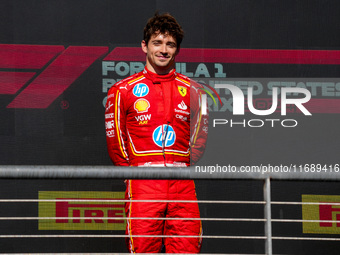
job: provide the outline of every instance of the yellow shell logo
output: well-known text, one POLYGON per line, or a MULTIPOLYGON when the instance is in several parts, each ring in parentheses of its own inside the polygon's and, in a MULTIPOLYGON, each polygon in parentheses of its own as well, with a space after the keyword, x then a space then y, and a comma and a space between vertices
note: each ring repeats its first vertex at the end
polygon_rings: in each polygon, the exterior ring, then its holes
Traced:
POLYGON ((137 112, 138 113, 147 112, 150 106, 150 103, 145 99, 138 99, 134 104, 134 108, 137 112))

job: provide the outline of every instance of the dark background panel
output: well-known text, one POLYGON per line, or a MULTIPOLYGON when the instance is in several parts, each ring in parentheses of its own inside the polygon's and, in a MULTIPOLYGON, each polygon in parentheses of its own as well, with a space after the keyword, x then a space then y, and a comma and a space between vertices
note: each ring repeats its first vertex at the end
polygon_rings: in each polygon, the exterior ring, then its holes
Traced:
MULTIPOLYGON (((294 201, 298 202, 302 202, 302 195, 339 195, 339 186, 338 182, 322 181, 272 181, 271 186, 272 194, 271 201, 290 202, 294 201)), ((283 240, 273 240, 273 254, 284 254, 337 254, 339 249, 339 242, 335 241, 311 241, 305 240, 301 241, 283 240)), ((302 223, 297 222, 291 223, 281 223, 277 222, 272 224, 272 232, 273 236, 286 237, 300 237, 323 238, 331 238, 338 237, 338 235, 324 234, 302 234, 302 223)), ((272 205, 272 219, 302 219, 302 205, 281 204, 279 205, 272 205)))
MULTIPOLYGON (((25 253, 30 252, 34 253, 81 252, 85 253, 92 252, 125 252, 125 242, 123 238, 51 238, 35 239, 18 238, 13 239, 0 239, 2 253, 25 253)), ((0 184, 2 188, 0 199, 38 199, 38 191, 105 191, 122 192, 125 188, 123 180, 86 180, 82 179, 76 180, 63 179, 59 180, 19 179, 1 179, 0 184)), ((199 180, 195 182, 197 189, 198 200, 257 201, 262 201, 262 181, 248 181, 199 180)), ((38 220, 12 220, 10 221, 2 221, 0 228, 0 235, 108 235, 123 235, 124 231, 57 230, 38 230, 38 220)), ((244 217, 263 218, 263 205, 215 204, 199 203, 201 218, 231 218, 244 217)), ((239 236, 248 235, 264 235, 264 222, 223 222, 203 221, 203 227, 204 235, 210 236, 219 235, 239 236)), ((264 240, 245 240, 223 239, 219 240, 207 238, 203 242, 202 252, 207 253, 215 252, 254 253, 264 253, 264 240)), ((0 205, 1 217, 38 217, 38 202, 2 202, 0 205)))
POLYGON ((315 48, 325 48, 334 49, 339 48, 338 40, 339 36, 337 32, 339 28, 338 15, 340 8, 338 1, 319 1, 315 0, 305 1, 288 0, 283 2, 266 0, 256 1, 244 0, 236 1, 230 0, 204 1, 164 1, 160 0, 140 1, 105 0, 100 2, 93 0, 56 1, 40 0, 33 0, 27 1, 21 0, 7 1, 2 1, 1 16, 2 24, 7 24, 1 27, 1 43, 70 44, 92 45, 123 44, 138 44, 142 37, 142 30, 147 20, 157 9, 161 12, 169 11, 179 20, 186 32, 186 38, 183 43, 183 47, 246 48, 280 48, 284 49, 315 48))
MULTIPOLYGON (((78 46, 107 46, 110 52, 116 47, 139 47, 145 22, 157 10, 170 12, 178 19, 186 33, 182 48, 251 49, 285 49, 340 50, 339 20, 340 6, 339 1, 295 0, 280 1, 221 0, 214 1, 202 0, 176 1, 71 0, 28 0, 2 0, 0 11, 0 44, 20 44, 78 46)), ((105 94, 102 89, 102 64, 104 56, 95 61, 69 88, 46 109, 7 109, 6 107, 17 95, 0 95, 0 164, 55 165, 111 165, 106 149, 103 100, 105 94), (68 103, 67 109, 62 107, 64 101, 68 103)), ((293 130, 240 128, 234 129, 220 127, 209 137, 206 155, 200 164, 220 164, 245 165, 266 163, 277 164, 323 163, 332 164, 338 163, 339 137, 338 114, 317 114, 310 118, 295 116, 302 124, 293 130)), ((124 240, 95 239, 49 240, 23 239, 11 241, 0 239, 1 252, 125 252, 124 240)), ((11 180, 1 179, 1 198, 37 198, 38 190, 121 191, 125 188, 121 181, 103 180, 99 181, 79 180, 11 180)), ((225 63, 227 77, 340 77, 339 65, 298 65, 238 64, 225 63)), ((196 181, 198 199, 235 200, 262 200, 262 181, 227 181, 215 180, 211 181, 196 181)), ((340 191, 336 182, 301 182, 274 182, 272 188, 274 201, 300 201, 301 195, 306 193, 339 195, 340 191)), ((296 242, 274 241, 274 252, 285 254, 338 254, 338 244, 334 242, 296 242)), ((263 206, 199 204, 202 217, 263 217, 263 206)), ((253 253, 264 253, 264 241, 217 240, 205 239, 202 252, 253 253)), ((226 223, 204 222, 204 233, 208 235, 220 234, 233 235, 264 235, 263 223, 226 223)), ((36 222, 16 221, 1 224, 1 233, 39 233, 36 222)), ((31 216, 37 216, 37 204, 11 204, 0 210, 16 217, 24 212, 31 216)), ((273 224, 273 234, 303 236, 300 224, 273 224)), ((277 206, 273 208, 273 217, 284 217, 301 218, 301 207, 277 206)), ((214 113, 211 117, 231 118, 231 114, 214 113)), ((15 71, 24 72, 28 70, 0 69, 0 71, 15 71)), ((70 234, 70 231, 56 231, 52 233, 70 234)))

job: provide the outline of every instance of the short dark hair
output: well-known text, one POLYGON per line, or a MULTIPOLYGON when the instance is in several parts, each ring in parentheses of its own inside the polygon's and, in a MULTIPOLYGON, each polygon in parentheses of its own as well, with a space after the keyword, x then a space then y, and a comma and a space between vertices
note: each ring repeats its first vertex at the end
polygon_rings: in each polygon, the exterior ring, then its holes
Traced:
POLYGON ((161 15, 157 12, 156 12, 154 16, 149 19, 145 27, 144 28, 144 41, 145 41, 147 45, 152 35, 155 34, 161 33, 162 34, 168 34, 175 38, 176 39, 177 47, 179 48, 184 36, 184 32, 182 28, 173 16, 168 13, 165 13, 161 15))

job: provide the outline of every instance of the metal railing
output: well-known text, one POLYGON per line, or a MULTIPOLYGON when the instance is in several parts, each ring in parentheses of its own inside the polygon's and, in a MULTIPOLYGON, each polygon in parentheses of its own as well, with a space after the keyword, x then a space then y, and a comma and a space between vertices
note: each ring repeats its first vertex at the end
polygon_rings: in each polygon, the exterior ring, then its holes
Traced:
MULTIPOLYGON (((264 181, 263 190, 264 201, 213 201, 209 200, 189 201, 176 200, 176 202, 190 203, 243 204, 255 204, 264 205, 264 219, 252 218, 201 218, 193 220, 212 221, 243 221, 264 222, 265 236, 224 236, 204 235, 203 238, 220 239, 253 239, 264 240, 265 244, 265 253, 269 255, 273 254, 272 240, 291 240, 332 241, 340 241, 340 238, 287 237, 272 236, 272 222, 316 222, 311 220, 283 219, 272 219, 271 212, 271 205, 286 205, 321 204, 319 203, 289 202, 271 201, 271 180, 307 180, 340 181, 340 172, 336 171, 293 171, 284 172, 276 171, 269 172, 260 167, 255 171, 242 171, 240 167, 236 167, 233 172, 216 171, 215 167, 213 172, 204 170, 198 167, 176 168, 146 168, 124 167, 100 166, 38 166, 0 166, 0 178, 29 179, 57 179, 61 178, 65 179, 106 179, 110 178, 115 179, 239 179, 260 180, 264 181)), ((126 235, 0 235, 0 238, 77 238, 85 237, 90 238, 119 238, 126 237, 126 235)), ((56 200, 22 199, 0 199, 0 203, 23 202, 56 202, 56 200)), ((39 217, 0 217, 0 221, 5 220, 39 220, 39 217)), ((109 202, 128 202, 120 199, 116 201, 111 199, 109 202)), ((166 218, 155 218, 155 220, 177 220, 166 218)), ((93 200, 92 198, 91 202, 108 202, 104 200, 93 200)), ((94 219, 90 217, 79 217, 76 219, 94 219)), ((191 238, 197 236, 177 236, 175 237, 191 238)), ((126 220, 126 217, 115 217, 116 220, 122 219, 126 220)), ((47 217, 46 219, 52 220, 57 218, 47 217)), ((318 222, 336 222, 334 221, 315 221, 318 222)), ((339 203, 323 203, 333 205, 339 203)), ((103 217, 95 219, 109 219, 103 217)), ((146 201, 132 201, 135 202, 148 202, 146 201)), ((134 236, 137 237, 150 237, 148 236, 134 236)), ((145 219, 143 218, 131 218, 134 219, 145 219)), ((78 201, 76 200, 65 200, 68 201, 78 201)), ((174 237, 172 236, 161 236, 164 237, 174 237)), ((168 201, 158 201, 161 202, 170 202, 168 201)))
POLYGON ((233 172, 219 170, 215 167, 214 173, 208 169, 203 171, 200 166, 192 167, 177 167, 173 168, 155 167, 145 168, 147 167, 124 167, 102 166, 75 166, 71 165, 55 166, 32 165, 28 166, 22 165, 15 165, 11 166, 0 166, 0 178, 38 178, 49 179, 66 178, 73 179, 71 178, 100 179, 106 178, 121 179, 242 179, 263 180, 267 179, 284 180, 319 180, 340 181, 340 170, 328 170, 317 171, 319 170, 308 171, 300 169, 294 171, 294 166, 289 166, 287 172, 275 171, 271 171, 264 170, 264 166, 260 166, 255 170, 242 170, 241 167, 235 167, 233 172))

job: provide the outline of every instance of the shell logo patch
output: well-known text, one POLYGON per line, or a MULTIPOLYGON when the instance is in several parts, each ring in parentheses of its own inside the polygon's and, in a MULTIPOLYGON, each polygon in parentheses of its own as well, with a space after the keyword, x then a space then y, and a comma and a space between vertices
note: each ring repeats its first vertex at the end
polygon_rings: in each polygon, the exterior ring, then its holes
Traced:
POLYGON ((140 113, 147 112, 150 106, 150 102, 149 104, 148 100, 144 99, 138 99, 134 104, 134 109, 138 112, 136 113, 140 113))
POLYGON ((178 90, 180 94, 182 97, 186 96, 187 92, 187 88, 186 88, 182 86, 178 86, 178 90))

